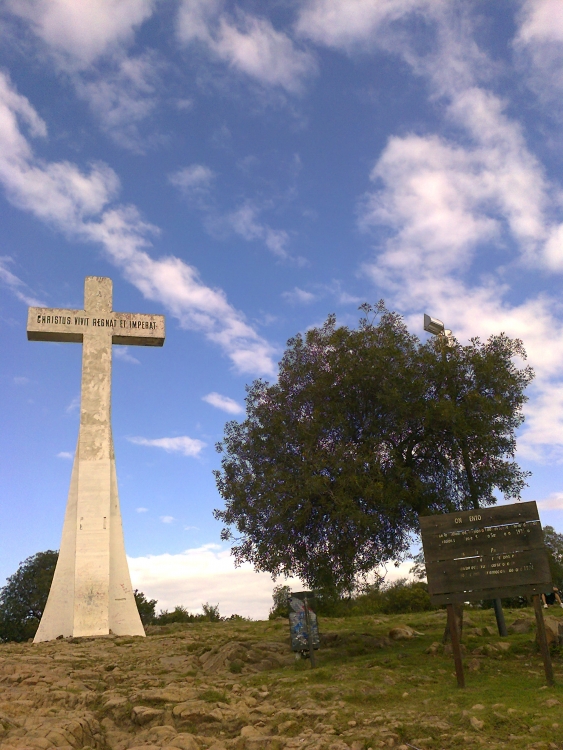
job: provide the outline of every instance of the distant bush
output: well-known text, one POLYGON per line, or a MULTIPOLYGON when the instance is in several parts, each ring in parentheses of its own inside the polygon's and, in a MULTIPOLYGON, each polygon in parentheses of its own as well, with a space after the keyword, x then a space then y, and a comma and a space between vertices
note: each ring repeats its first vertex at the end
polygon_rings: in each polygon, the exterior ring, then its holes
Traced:
POLYGON ((394 614, 427 611, 435 608, 431 604, 427 584, 420 581, 407 582, 406 579, 400 579, 382 589, 382 604, 381 611, 386 614, 394 614))
POLYGON ((211 622, 216 622, 221 621, 221 617, 219 613, 219 605, 211 605, 208 603, 204 603, 206 604, 202 604, 203 614, 203 619, 207 620, 211 622))
POLYGON ((138 611, 143 625, 147 626, 155 623, 155 608, 157 603, 157 599, 149 600, 147 599, 143 592, 142 592, 135 588, 134 596, 138 611))
MULTIPOLYGON (((161 610, 159 614, 154 619, 153 623, 157 625, 166 625, 174 623, 183 623, 195 621, 197 616, 190 614, 186 608, 181 605, 175 607, 173 611, 161 610)), ((200 615, 198 619, 202 619, 200 615)))
MULTIPOLYGON (((322 617, 346 617, 381 614, 396 614, 425 611, 435 609, 431 604, 426 582, 418 581, 408 581, 403 578, 389 584, 373 584, 354 594, 343 596, 336 592, 324 591, 315 591, 315 605, 317 614, 322 617)), ((287 616, 287 597, 290 588, 278 586, 273 590, 274 606, 270 613, 270 620, 279 615, 287 616)))
POLYGON ((218 622, 225 619, 245 619, 237 615, 235 615, 230 618, 221 618, 219 611, 219 604, 215 605, 211 605, 207 603, 202 604, 203 614, 191 614, 185 607, 181 605, 176 606, 173 611, 163 610, 153 619, 152 624, 159 625, 165 625, 177 623, 199 622, 203 621, 210 622, 218 622))

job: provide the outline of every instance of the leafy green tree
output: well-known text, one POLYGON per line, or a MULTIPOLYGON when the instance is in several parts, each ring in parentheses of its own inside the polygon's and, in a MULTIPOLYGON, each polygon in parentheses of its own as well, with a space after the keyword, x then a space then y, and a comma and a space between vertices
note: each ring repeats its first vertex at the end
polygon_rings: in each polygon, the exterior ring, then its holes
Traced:
POLYGON ((157 603, 157 599, 147 600, 147 599, 143 592, 136 589, 134 593, 135 600, 142 623, 145 626, 153 624, 155 620, 155 608, 157 603))
POLYGON ((269 620, 275 619, 278 617, 288 617, 288 602, 291 592, 291 588, 287 585, 278 585, 274 587, 272 595, 273 601, 273 605, 269 613, 269 620))
POLYGON ((154 623, 160 625, 166 625, 176 623, 183 623, 195 621, 196 616, 192 615, 184 606, 178 605, 170 612, 167 610, 162 610, 156 618, 155 617, 154 623))
POLYGON ((543 528, 544 540, 548 553, 549 564, 553 582, 562 592, 563 590, 563 534, 556 532, 553 527, 548 525, 543 528))
POLYGON ((29 557, 21 563, 17 571, 7 579, 7 583, 0 591, 0 641, 24 641, 34 637, 40 622, 47 600, 58 558, 58 551, 47 550, 36 554, 29 557))
POLYGON ((219 611, 219 604, 213 605, 208 604, 210 603, 203 603, 202 606, 203 614, 203 618, 211 622, 216 622, 221 621, 221 617, 219 611))
POLYGON ((428 585, 420 581, 415 581, 409 582, 403 578, 396 581, 391 584, 384 587, 382 591, 381 604, 381 611, 386 614, 417 612, 429 610, 433 609, 428 592, 428 585))
POLYGON ((312 588, 336 592, 353 591, 358 581, 382 563, 405 555, 420 514, 447 512, 495 503, 495 487, 507 498, 518 498, 527 476, 514 462, 515 430, 522 422, 523 391, 533 375, 530 368, 518 369, 513 362, 514 355, 526 356, 520 341, 494 335, 485 344, 474 338, 467 347, 455 342, 447 348, 435 337, 424 344, 409 333, 400 315, 386 310, 382 301, 376 307, 362 306, 365 316, 357 329, 336 326, 335 316, 329 316, 324 325, 290 339, 280 364, 278 381, 272 385, 259 379, 247 388, 246 420, 228 422, 218 450, 223 454, 221 470, 214 473, 226 507, 214 513, 225 525, 221 538, 235 540, 232 550, 237 563, 250 560, 258 571, 298 576, 312 588))

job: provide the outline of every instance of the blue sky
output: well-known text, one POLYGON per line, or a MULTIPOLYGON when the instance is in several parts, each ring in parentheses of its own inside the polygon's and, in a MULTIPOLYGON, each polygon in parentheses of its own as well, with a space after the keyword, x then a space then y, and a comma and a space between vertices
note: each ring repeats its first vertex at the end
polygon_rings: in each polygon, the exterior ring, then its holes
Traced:
POLYGON ((561 466, 563 455, 563 313, 560 290, 563 267, 563 6, 559 0, 490 3, 474 0, 297 0, 287 3, 230 2, 219 0, 6 0, 0 13, 0 499, 0 583, 30 554, 58 547, 78 426, 81 346, 26 341, 27 305, 81 308, 85 275, 111 276, 114 283, 114 310, 166 314, 167 339, 163 349, 114 347, 113 426, 125 536, 134 583, 167 607, 181 602, 195 611, 203 601, 220 602, 220 612, 267 616, 273 581, 246 568, 235 571, 211 511, 221 505, 212 474, 225 421, 243 415, 245 385, 258 376, 272 380, 287 339, 335 313, 340 323, 355 325, 360 303, 384 298, 421 338, 424 311, 443 320, 462 342, 502 331, 523 340, 536 373, 518 443, 518 461, 534 473, 522 497, 539 502, 543 522, 563 532, 561 466))

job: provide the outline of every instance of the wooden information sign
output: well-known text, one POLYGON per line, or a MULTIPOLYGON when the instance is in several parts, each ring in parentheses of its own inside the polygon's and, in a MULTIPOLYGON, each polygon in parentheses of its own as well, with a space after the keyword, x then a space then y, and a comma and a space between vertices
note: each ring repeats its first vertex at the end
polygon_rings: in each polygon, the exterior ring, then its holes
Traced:
POLYGON ((553 680, 549 650, 543 647, 545 629, 539 595, 552 589, 552 581, 536 502, 525 502, 514 504, 446 514, 419 517, 429 590, 431 602, 436 605, 446 604, 459 685, 464 684, 456 620, 453 611, 454 603, 528 595, 533 596, 539 637, 548 683, 553 680))

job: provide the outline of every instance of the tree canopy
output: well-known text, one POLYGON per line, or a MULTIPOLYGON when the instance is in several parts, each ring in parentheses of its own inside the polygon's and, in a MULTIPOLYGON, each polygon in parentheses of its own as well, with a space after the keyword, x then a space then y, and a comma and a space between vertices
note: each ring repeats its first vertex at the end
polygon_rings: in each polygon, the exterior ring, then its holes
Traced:
POLYGON ((155 609, 158 602, 155 598, 150 600, 146 598, 145 594, 137 589, 134 590, 134 597, 139 614, 142 623, 145 627, 154 623, 156 616, 155 609))
POLYGON ((36 554, 29 557, 21 563, 17 571, 7 579, 6 585, 0 589, 0 641, 25 641, 34 636, 37 629, 46 604, 58 556, 58 551, 47 550, 36 554))
POLYGON ((336 325, 335 317, 330 315, 324 325, 290 339, 280 364, 278 382, 271 384, 259 379, 247 388, 245 421, 228 421, 223 440, 216 448, 224 455, 215 479, 226 508, 215 510, 215 517, 225 523, 222 539, 234 539, 233 552, 236 562, 251 561, 257 570, 297 576, 314 588, 348 590, 376 567, 407 552, 412 532, 418 529, 418 514, 446 512, 494 504, 496 488, 508 499, 518 498, 527 476, 514 461, 515 430, 523 421, 524 390, 534 375, 530 367, 517 368, 513 357, 526 357, 522 342, 499 334, 482 343, 477 337, 464 347, 453 338, 449 347, 444 337, 436 337, 423 344, 408 331, 401 317, 380 304, 362 306, 364 316, 356 329, 336 325))
POLYGON ((545 544, 547 549, 550 571, 552 576, 553 584, 563 591, 563 534, 556 532, 552 526, 546 525, 543 530, 545 544))

